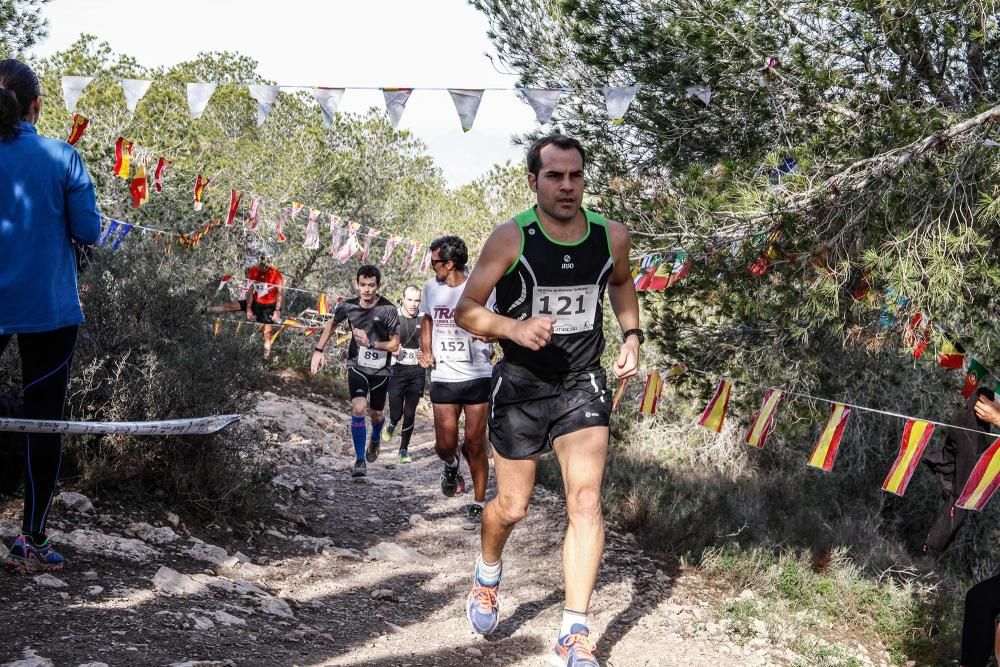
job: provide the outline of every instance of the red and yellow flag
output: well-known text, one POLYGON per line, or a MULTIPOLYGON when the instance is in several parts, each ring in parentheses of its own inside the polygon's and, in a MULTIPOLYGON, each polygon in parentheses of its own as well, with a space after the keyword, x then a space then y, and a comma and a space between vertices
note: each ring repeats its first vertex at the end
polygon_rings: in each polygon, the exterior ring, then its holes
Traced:
POLYGON ((662 378, 658 372, 654 370, 648 374, 643 394, 641 399, 639 411, 642 414, 655 414, 657 402, 662 390, 664 383, 662 378))
POLYGON ((758 448, 763 448, 772 430, 777 409, 784 392, 779 389, 771 388, 766 392, 759 412, 746 433, 745 440, 748 444, 758 448))
POLYGON ((732 381, 725 377, 719 384, 712 398, 706 407, 699 421, 700 425, 719 433, 722 429, 731 392, 732 385, 732 381))
POLYGON ((668 286, 668 282, 672 272, 672 265, 665 262, 658 265, 649 282, 647 289, 653 291, 664 291, 668 286))
POLYGON ((827 472, 831 472, 838 450, 839 446, 850 412, 851 408, 841 403, 834 403, 830 417, 816 444, 815 448, 808 462, 809 466, 818 468, 827 472))
POLYGON ((612 412, 616 411, 623 397, 630 378, 626 378, 619 381, 619 385, 614 394, 612 404, 612 412))
POLYGON ((217 318, 214 322, 213 329, 213 337, 218 336, 221 328, 222 320, 217 318))
POLYGON ((119 137, 116 142, 115 151, 116 160, 114 168, 114 174, 125 180, 129 179, 131 171, 131 155, 133 148, 133 142, 125 140, 123 137, 119 137))
POLYGON ((939 366, 944 368, 955 369, 961 369, 964 364, 964 350, 961 345, 955 344, 945 337, 939 352, 939 366))
POLYGON ((657 269, 658 265, 654 264, 641 269, 638 275, 634 280, 636 291, 644 291, 648 290, 653 277, 657 269))
POLYGON ((75 145, 84 135, 89 123, 89 119, 79 114, 74 114, 73 121, 73 125, 67 140, 70 145, 75 145))
POLYGON ((238 212, 243 192, 233 189, 231 191, 231 199, 226 223, 226 227, 234 225, 234 220, 238 212))
POLYGON ((133 208, 138 208, 148 201, 149 196, 145 162, 139 161, 135 174, 130 183, 129 189, 133 199, 133 208))
POLYGON ((171 163, 171 161, 164 158, 165 157, 160 157, 154 170, 154 183, 156 192, 162 192, 162 180, 166 169, 171 163))
POLYGON ((327 297, 325 293, 321 293, 318 300, 317 307, 317 311, 320 316, 324 316, 328 315, 328 304, 327 297))
POLYGON ((1000 485, 1000 437, 981 456, 964 488, 956 506, 963 509, 977 511, 982 511, 987 502, 1000 485))
POLYGON ((925 421, 915 420, 908 420, 905 426, 898 455, 883 484, 881 489, 899 496, 904 494, 923 452, 935 429, 935 425, 925 421))
POLYGON ((208 179, 199 174, 197 177, 194 190, 194 211, 201 211, 203 208, 203 198, 205 189, 211 180, 208 179))

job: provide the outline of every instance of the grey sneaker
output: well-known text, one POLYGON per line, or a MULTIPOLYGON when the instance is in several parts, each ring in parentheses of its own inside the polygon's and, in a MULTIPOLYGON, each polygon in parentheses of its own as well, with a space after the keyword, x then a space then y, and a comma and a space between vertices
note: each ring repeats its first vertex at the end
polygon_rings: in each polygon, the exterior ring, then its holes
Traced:
POLYGON ((380 450, 380 442, 376 440, 371 440, 366 450, 365 458, 367 462, 375 462, 379 456, 380 450))
POLYGON ((467 506, 466 514, 464 518, 464 522, 463 529, 472 530, 481 525, 482 521, 483 507, 475 503, 473 503, 467 506))
POLYGON ((364 459, 359 459, 355 462, 352 473, 352 478, 364 478, 367 474, 366 463, 364 459))

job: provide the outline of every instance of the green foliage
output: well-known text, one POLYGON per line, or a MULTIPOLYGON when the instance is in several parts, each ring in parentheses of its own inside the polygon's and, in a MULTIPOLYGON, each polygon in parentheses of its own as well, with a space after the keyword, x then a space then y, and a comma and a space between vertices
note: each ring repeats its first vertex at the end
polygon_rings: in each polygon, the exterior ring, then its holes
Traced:
POLYGON ((0 0, 0 59, 23 57, 24 53, 46 36, 47 21, 41 15, 42 5, 50 0, 0 0))

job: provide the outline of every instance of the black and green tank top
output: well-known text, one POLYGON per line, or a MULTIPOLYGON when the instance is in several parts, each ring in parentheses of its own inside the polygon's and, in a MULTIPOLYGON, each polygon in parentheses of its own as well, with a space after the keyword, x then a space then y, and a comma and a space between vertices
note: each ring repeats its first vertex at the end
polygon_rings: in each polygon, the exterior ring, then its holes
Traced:
POLYGON ((541 351, 532 351, 509 340, 500 342, 506 360, 544 377, 556 377, 598 367, 605 343, 602 326, 604 293, 613 268, 610 238, 607 222, 603 216, 585 209, 587 228, 582 238, 574 242, 555 241, 547 235, 532 208, 513 217, 521 232, 521 250, 518 258, 496 284, 495 312, 519 320, 535 316, 548 316, 556 319, 553 338, 541 351))

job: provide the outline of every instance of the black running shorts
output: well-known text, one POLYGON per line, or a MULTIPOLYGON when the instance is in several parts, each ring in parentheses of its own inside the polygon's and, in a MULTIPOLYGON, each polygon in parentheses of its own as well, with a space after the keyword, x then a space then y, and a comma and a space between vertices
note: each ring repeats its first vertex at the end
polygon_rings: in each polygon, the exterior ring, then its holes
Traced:
POLYGON ((506 459, 525 459, 535 457, 551 450, 553 439, 590 427, 610 425, 611 397, 606 388, 606 375, 602 368, 574 373, 561 379, 542 379, 528 370, 502 360, 493 370, 489 417, 490 440, 496 452, 506 459))
POLYGON ((431 382, 430 399, 433 404, 447 404, 474 405, 488 402, 490 394, 491 382, 490 378, 485 377, 473 380, 456 382, 431 382))
POLYGON ((418 397, 422 396, 425 388, 426 378, 426 372, 393 372, 390 377, 388 390, 389 396, 401 398, 410 395, 418 397))
POLYGON ((251 303, 251 312, 255 315, 257 323, 271 324, 273 323, 272 319, 275 311, 275 304, 261 304, 255 301, 251 303))
POLYGON ((367 397, 369 408, 376 411, 382 411, 385 406, 389 381, 389 375, 371 375, 363 372, 353 366, 349 366, 347 371, 349 390, 351 399, 359 397, 367 397))

